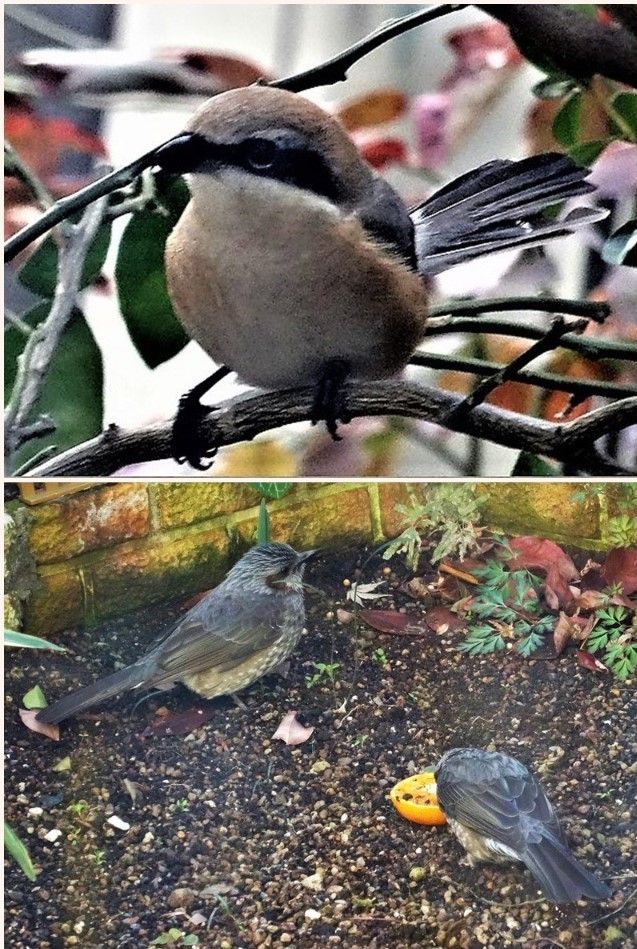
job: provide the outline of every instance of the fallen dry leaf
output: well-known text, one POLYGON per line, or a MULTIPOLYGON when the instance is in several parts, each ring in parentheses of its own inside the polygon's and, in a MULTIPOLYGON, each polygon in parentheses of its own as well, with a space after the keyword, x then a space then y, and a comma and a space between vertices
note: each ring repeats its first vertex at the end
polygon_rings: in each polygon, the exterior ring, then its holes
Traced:
POLYGON ((345 597, 358 605, 364 605, 365 600, 373 600, 389 596, 389 593, 381 593, 375 592, 379 586, 384 585, 387 581, 377 581, 366 584, 355 583, 347 593, 345 597))
POLYGON ((361 618, 370 626, 380 632, 388 634, 409 636, 422 634, 427 627, 424 617, 418 617, 407 614, 389 610, 378 610, 362 609, 360 613, 361 618))
POLYGON ((156 717, 143 731, 141 737, 156 737, 185 735, 192 732, 212 718, 214 713, 212 709, 206 709, 192 708, 182 713, 166 716, 156 717))
POLYGON ((396 119, 405 111, 408 100, 404 93, 395 89, 387 88, 365 93, 361 96, 346 103, 337 110, 337 117, 343 126, 350 132, 363 127, 373 127, 396 119))
POLYGON ((278 739, 283 741, 287 745, 298 745, 307 741, 314 731, 314 727, 305 727, 296 718, 296 711, 292 710, 285 715, 275 732, 272 736, 272 740, 278 739))
POLYGON ((54 740, 59 741, 60 737, 59 726, 36 721, 36 716, 39 710, 32 710, 20 709, 19 712, 21 718, 26 727, 33 732, 44 735, 54 740))
POLYGON ((621 583, 623 595, 629 596, 637 591, 637 548, 632 547, 628 548, 618 548, 609 552, 603 565, 602 572, 604 578, 608 584, 621 583))
POLYGON ((512 539, 509 545, 515 556, 506 562, 510 570, 525 569, 544 572, 545 578, 544 590, 546 601, 551 609, 571 609, 574 597, 568 582, 580 579, 579 571, 568 554, 558 545, 547 539, 531 536, 526 536, 512 539))
POLYGON ((445 607, 440 606, 430 609, 423 615, 427 626, 435 632, 442 634, 446 633, 447 631, 456 632, 466 628, 467 622, 456 613, 445 607))
POLYGON ((578 650, 576 654, 578 661, 580 665, 592 671, 607 672, 608 670, 606 666, 598 660, 589 652, 582 650, 578 650))
POLYGON ((555 627, 553 636, 556 655, 560 655, 566 647, 572 641, 583 642, 589 635, 596 622, 596 616, 591 616, 587 619, 576 616, 569 616, 561 610, 555 627))
POLYGON ((406 592, 416 599, 425 599, 431 595, 431 591, 429 588, 429 584, 421 577, 413 577, 405 586, 405 592, 406 592))

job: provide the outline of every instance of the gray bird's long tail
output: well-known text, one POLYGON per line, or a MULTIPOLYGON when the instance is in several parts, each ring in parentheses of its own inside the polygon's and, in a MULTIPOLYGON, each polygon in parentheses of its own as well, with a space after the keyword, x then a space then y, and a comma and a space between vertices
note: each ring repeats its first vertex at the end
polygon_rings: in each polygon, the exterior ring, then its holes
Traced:
POLYGON ((607 217, 606 209, 577 208, 564 217, 546 216, 543 212, 549 207, 569 199, 593 192, 595 188, 585 180, 590 171, 579 166, 568 157, 557 153, 545 153, 518 161, 498 160, 490 162, 459 177, 442 188, 410 212, 414 225, 418 268, 423 275, 434 275, 454 265, 486 254, 511 248, 536 245, 554 237, 565 235, 584 225, 588 225, 607 217))
POLYGON ((568 847, 543 827, 543 836, 539 842, 531 844, 519 855, 549 898, 558 903, 572 902, 582 898, 601 900, 608 899, 611 895, 611 890, 592 873, 579 863, 568 847))
POLYGON ((51 724, 56 724, 109 698, 121 692, 129 690, 146 681, 148 673, 146 664, 136 663, 100 679, 65 696, 39 712, 36 717, 38 721, 51 724))

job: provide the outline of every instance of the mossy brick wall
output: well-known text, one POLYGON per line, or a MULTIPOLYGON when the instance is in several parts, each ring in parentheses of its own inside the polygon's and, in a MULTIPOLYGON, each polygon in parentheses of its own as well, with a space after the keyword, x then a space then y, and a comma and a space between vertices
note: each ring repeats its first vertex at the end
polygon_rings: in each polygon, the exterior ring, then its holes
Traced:
MULTIPOLYGON (((19 501, 7 506, 14 520, 23 521, 20 530, 35 568, 31 583, 17 595, 10 583, 9 612, 14 621, 22 617, 22 628, 33 633, 47 634, 78 625, 91 625, 108 616, 120 615, 139 606, 200 592, 217 584, 237 557, 255 541, 260 494, 248 483, 122 483, 97 486, 54 501, 27 508, 19 501)), ((294 484, 286 497, 267 501, 273 539, 286 540, 298 549, 381 538, 376 486, 338 483, 316 484, 294 484)))
MULTIPOLYGON (((7 533, 9 548, 5 553, 8 618, 30 632, 47 634, 78 625, 90 625, 107 616, 120 615, 136 607, 202 591, 217 584, 233 561, 255 540, 260 495, 249 483, 127 483, 96 486, 51 502, 27 508, 17 501, 8 506, 14 522, 7 533)), ((316 546, 344 545, 357 541, 378 541, 398 535, 404 524, 394 505, 409 503, 412 492, 421 497, 429 486, 417 483, 323 484, 295 484, 284 498, 267 501, 273 538, 287 541, 300 549, 316 546)), ((482 518, 488 526, 515 534, 536 534, 588 549, 604 549, 604 520, 615 511, 615 486, 609 485, 601 505, 596 497, 583 503, 574 500, 575 483, 526 483, 490 482, 477 485, 487 499, 482 518)))

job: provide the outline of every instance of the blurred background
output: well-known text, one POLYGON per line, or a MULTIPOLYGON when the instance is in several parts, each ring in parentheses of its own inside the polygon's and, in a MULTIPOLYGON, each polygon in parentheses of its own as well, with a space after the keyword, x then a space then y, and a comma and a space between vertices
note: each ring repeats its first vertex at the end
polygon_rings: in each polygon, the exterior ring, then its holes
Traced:
MULTIPOLYGON (((275 78, 315 65, 342 50, 387 20, 414 10, 413 5, 277 4, 130 4, 6 4, 5 14, 6 136, 56 197, 72 192, 90 180, 95 161, 120 167, 180 130, 199 102, 215 92, 264 77, 275 78)), ((367 159, 399 189, 408 203, 415 203, 444 181, 493 158, 519 158, 529 153, 561 147, 551 136, 551 124, 562 103, 535 98, 532 88, 544 75, 520 56, 505 27, 472 8, 406 33, 352 67, 348 81, 307 94, 341 118, 367 159)), ((418 423, 359 419, 344 429, 344 441, 336 445, 305 423, 220 453, 211 474, 219 476, 371 475, 410 476, 507 475, 512 469, 517 453, 418 423)), ((129 218, 113 221, 113 238, 99 281, 83 293, 82 308, 103 362, 103 423, 132 427, 172 418, 180 395, 211 372, 210 359, 192 342, 161 364, 149 366, 133 343, 112 282, 119 240, 129 218)), ((596 252, 605 234, 593 232, 559 241, 547 249, 504 253, 450 270, 436 279, 436 298, 543 293, 582 297, 592 292, 615 301, 622 335, 632 335, 637 289, 634 272, 625 267, 610 275, 596 252)), ((622 222, 635 195, 634 146, 628 146, 596 173, 605 186, 601 196, 613 213, 608 229, 622 222)), ((426 342, 429 352, 456 351, 501 361, 515 355, 511 340, 470 341, 444 336, 426 342)), ((5 187, 5 230, 10 234, 39 214, 13 178, 5 187)), ((509 408, 537 413, 539 394, 531 388, 511 385, 494 397, 509 408)), ((39 300, 9 273, 6 293, 10 313, 23 314, 39 300)), ((417 369, 417 378, 446 387, 466 390, 473 378, 417 369)), ((130 474, 188 474, 188 470, 168 460, 125 470, 130 474)), ((246 389, 232 375, 214 390, 215 403, 246 389)), ((586 114, 587 138, 599 138, 594 109, 586 114)))

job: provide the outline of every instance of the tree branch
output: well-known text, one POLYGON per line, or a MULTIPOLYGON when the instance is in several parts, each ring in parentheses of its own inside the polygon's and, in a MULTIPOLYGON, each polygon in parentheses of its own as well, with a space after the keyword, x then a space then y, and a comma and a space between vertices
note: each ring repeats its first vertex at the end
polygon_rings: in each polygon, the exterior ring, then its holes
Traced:
POLYGON ((479 8, 508 26, 512 38, 524 56, 541 67, 543 63, 561 70, 579 81, 587 81, 597 74, 633 86, 637 86, 637 38, 626 29, 601 23, 566 4, 522 4, 479 4, 479 8))
POLYGON ((389 21, 355 44, 328 61, 318 66, 282 79, 271 81, 268 85, 272 87, 297 92, 332 84, 346 80, 349 68, 368 54, 395 37, 411 29, 462 9, 468 4, 442 4, 425 10, 421 10, 389 21))
POLYGON ((106 204, 106 197, 94 202, 78 224, 66 229, 59 246, 58 257, 58 280, 49 315, 29 335, 24 350, 18 358, 17 373, 10 400, 4 415, 6 457, 9 465, 16 450, 24 441, 24 429, 29 427, 28 419, 41 393, 47 371, 62 334, 69 320, 79 292, 85 258, 102 219, 106 204))
MULTIPOLYGON (((565 424, 557 424, 529 417, 490 405, 479 405, 468 417, 459 419, 453 426, 454 430, 512 448, 537 453, 573 464, 580 464, 583 472, 595 474, 602 465, 596 467, 594 443, 609 432, 618 432, 637 423, 637 397, 610 404, 565 424)), ((84 443, 29 471, 29 478, 69 476, 108 476, 123 466, 172 457, 172 422, 162 425, 140 430, 124 431, 113 425, 100 436, 84 443)), ((230 400, 217 407, 201 422, 200 431, 202 442, 211 448, 219 448, 252 439, 257 435, 292 423, 308 421, 316 394, 312 386, 301 389, 251 394, 230 400)), ((352 417, 389 416, 404 417, 437 423, 462 401, 461 396, 434 388, 393 380, 384 382, 348 384, 345 388, 348 411, 352 417)))

